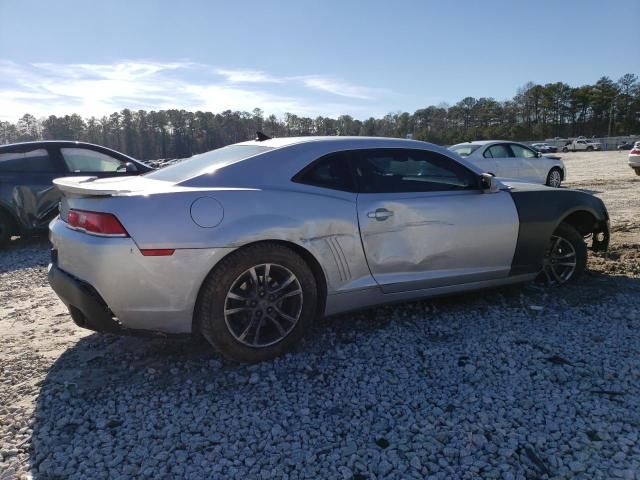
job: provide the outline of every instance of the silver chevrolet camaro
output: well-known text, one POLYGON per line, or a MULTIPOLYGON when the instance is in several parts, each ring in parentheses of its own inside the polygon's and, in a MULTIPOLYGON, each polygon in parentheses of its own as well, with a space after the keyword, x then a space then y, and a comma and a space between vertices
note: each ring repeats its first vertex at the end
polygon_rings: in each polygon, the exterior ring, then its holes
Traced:
POLYGON ((270 139, 260 134, 258 139, 221 148, 138 177, 104 179, 77 177, 54 180, 63 195, 59 216, 49 226, 53 247, 48 279, 78 325, 101 332, 131 333, 143 331, 171 333, 200 333, 223 354, 238 361, 256 362, 282 354, 300 339, 314 318, 375 305, 528 281, 540 277, 553 286, 576 279, 585 268, 588 242, 596 251, 608 248, 608 214, 601 200, 584 192, 513 182, 505 185, 452 152, 425 142, 400 139, 353 137, 307 137, 270 139))

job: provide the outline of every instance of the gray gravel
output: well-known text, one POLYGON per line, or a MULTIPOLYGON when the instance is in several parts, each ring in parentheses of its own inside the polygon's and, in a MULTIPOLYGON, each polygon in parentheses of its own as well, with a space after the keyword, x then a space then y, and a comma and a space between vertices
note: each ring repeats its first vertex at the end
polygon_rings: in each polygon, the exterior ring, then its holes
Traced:
POLYGON ((297 351, 272 362, 251 366, 228 363, 198 340, 121 337, 94 334, 76 327, 46 283, 47 240, 16 241, 0 255, 0 479, 29 478, 239 478, 248 479, 287 478, 384 479, 390 478, 603 479, 640 477, 640 222, 627 216, 622 242, 612 244, 611 253, 590 259, 590 272, 579 284, 554 291, 528 285, 442 299, 389 306, 320 321, 297 351))

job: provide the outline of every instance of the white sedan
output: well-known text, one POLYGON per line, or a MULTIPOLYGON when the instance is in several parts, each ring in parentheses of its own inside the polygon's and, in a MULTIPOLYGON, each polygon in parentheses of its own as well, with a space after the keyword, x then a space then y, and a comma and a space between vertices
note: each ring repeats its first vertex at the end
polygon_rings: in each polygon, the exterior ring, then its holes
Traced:
POLYGON ((448 148, 481 169, 498 177, 521 180, 533 183, 539 183, 558 188, 566 178, 566 169, 560 157, 544 155, 521 143, 497 140, 487 140, 461 143, 448 148))

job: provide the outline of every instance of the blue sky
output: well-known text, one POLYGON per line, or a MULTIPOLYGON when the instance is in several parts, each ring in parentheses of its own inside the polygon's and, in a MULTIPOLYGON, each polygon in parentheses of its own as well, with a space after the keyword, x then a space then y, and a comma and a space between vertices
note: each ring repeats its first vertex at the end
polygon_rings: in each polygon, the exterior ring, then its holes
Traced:
POLYGON ((408 111, 443 102, 453 104, 465 96, 509 98, 528 81, 543 83, 563 81, 575 86, 594 82, 604 74, 616 80, 626 72, 640 74, 639 0, 577 1, 480 1, 360 0, 234 1, 104 0, 100 1, 0 0, 0 118, 14 121, 26 111, 39 116, 77 112, 85 116, 99 116, 124 108, 139 109, 183 108, 215 111, 263 109, 267 114, 289 112, 307 116, 349 114, 359 119, 395 111, 408 111))

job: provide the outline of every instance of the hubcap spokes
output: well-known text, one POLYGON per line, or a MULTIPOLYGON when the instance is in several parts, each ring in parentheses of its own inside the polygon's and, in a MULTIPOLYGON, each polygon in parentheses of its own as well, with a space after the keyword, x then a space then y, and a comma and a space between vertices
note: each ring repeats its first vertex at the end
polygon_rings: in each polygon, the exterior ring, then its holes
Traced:
POLYGON ((233 283, 226 296, 224 308, 224 315, 226 324, 229 331, 236 340, 250 347, 265 347, 275 344, 283 339, 291 332, 298 322, 302 312, 303 294, 301 286, 296 276, 285 267, 275 264, 259 264, 242 273, 233 283))
POLYGON ((561 183, 561 177, 559 172, 557 171, 552 171, 550 177, 550 186, 555 187, 559 187, 561 183))
POLYGON ((552 236, 549 247, 545 256, 543 271, 548 285, 553 286, 565 283, 572 277, 576 269, 577 261, 576 252, 572 244, 564 238, 557 236, 552 236))

